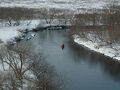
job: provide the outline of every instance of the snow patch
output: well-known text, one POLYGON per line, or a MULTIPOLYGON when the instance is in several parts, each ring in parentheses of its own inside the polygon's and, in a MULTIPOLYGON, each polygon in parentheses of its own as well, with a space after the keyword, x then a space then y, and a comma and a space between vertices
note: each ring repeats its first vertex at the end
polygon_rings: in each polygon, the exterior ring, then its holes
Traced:
POLYGON ((16 27, 11 27, 7 28, 9 27, 3 27, 5 28, 0 28, 0 39, 5 43, 10 39, 14 37, 16 37, 20 34, 18 33, 20 32, 16 31, 20 29, 16 27))
POLYGON ((4 42, 2 43, 7 43, 7 41, 9 41, 16 37, 17 37, 22 34, 20 32, 26 29, 29 30, 31 30, 35 28, 39 25, 39 20, 24 20, 26 21, 21 21, 21 24, 18 26, 6 26, 4 21, 4 24, 1 24, 0 22, 0 40, 4 42))
MULTIPOLYGON (((19 7, 34 8, 54 8, 63 9, 76 10, 80 8, 92 9, 93 8, 100 9, 111 1, 113 0, 0 0, 0 6, 3 7, 19 7)), ((119 3, 119 0, 115 0, 118 1, 119 3)))
POLYGON ((74 42, 78 43, 80 45, 87 47, 89 49, 102 54, 111 58, 119 61, 120 59, 120 46, 118 45, 114 45, 114 48, 113 48, 106 46, 99 46, 99 44, 98 43, 94 43, 88 40, 89 41, 82 39, 84 38, 79 37, 79 35, 75 35, 73 36, 74 38, 74 42))

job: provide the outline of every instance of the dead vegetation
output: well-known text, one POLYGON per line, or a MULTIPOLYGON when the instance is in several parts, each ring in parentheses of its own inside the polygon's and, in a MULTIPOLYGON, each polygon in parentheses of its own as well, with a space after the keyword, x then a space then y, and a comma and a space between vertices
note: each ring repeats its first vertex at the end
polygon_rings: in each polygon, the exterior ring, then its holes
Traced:
POLYGON ((18 89, 27 90, 61 90, 65 87, 63 87, 63 83, 62 78, 58 77, 57 73, 55 72, 54 68, 45 61, 45 57, 41 53, 37 54, 31 53, 29 50, 28 45, 23 44, 19 43, 14 46, 10 47, 9 46, 5 47, 2 47, 0 50, 0 65, 2 65, 3 69, 1 72, 0 77, 0 88, 2 88, 2 90, 20 90, 18 89))
POLYGON ((80 13, 75 15, 74 24, 72 24, 72 26, 70 30, 70 34, 77 34, 81 36, 79 37, 85 37, 83 38, 89 39, 94 42, 97 41, 106 42, 107 44, 108 45, 113 44, 120 43, 120 39, 119 41, 120 35, 120 17, 119 19, 120 15, 120 6, 115 2, 111 2, 110 4, 104 7, 104 9, 100 10, 94 10, 90 13, 80 13), (91 35, 89 38, 88 35, 91 35))

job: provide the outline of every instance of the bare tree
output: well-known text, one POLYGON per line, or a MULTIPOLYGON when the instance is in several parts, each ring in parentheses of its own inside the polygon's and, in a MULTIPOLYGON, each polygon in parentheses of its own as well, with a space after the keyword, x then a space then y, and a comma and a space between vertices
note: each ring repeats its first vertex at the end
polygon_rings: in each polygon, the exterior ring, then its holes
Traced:
POLYGON ((3 64, 7 64, 9 67, 8 71, 11 70, 14 74, 18 82, 19 81, 21 83, 19 84, 21 87, 22 89, 22 85, 23 79, 26 77, 24 77, 26 72, 31 69, 32 66, 28 63, 32 62, 33 61, 29 59, 28 48, 25 46, 17 45, 12 48, 12 49, 7 47, 1 48, 0 53, 0 59, 2 62, 3 68, 5 65, 3 64))
POLYGON ((26 20, 31 19, 33 19, 34 13, 35 13, 33 9, 22 8, 14 7, 14 8, 0 7, 0 11, 1 15, 0 13, 0 19, 4 20, 6 23, 6 25, 11 26, 19 26, 21 24, 21 20, 23 20, 28 19, 26 20))
POLYGON ((52 8, 54 9, 50 9, 42 8, 40 10, 40 16, 39 17, 40 19, 44 19, 46 23, 47 24, 51 24, 54 19, 56 15, 56 9, 52 8))
POLYGON ((32 59, 35 61, 32 63, 33 68, 32 66, 31 70, 35 76, 34 83, 35 81, 34 86, 35 84, 34 90, 61 90, 65 87, 62 86, 64 85, 62 79, 62 77, 61 79, 55 71, 53 66, 49 65, 46 61, 46 57, 42 57, 44 56, 40 53, 38 54, 37 54, 33 56, 32 55, 32 59))
MULTIPOLYGON (((0 84, 1 87, 5 87, 4 86, 10 90, 18 90, 16 89, 21 88, 23 90, 27 90, 25 89, 32 90, 62 90, 63 86, 62 87, 63 83, 62 80, 58 77, 56 72, 54 71, 54 67, 53 67, 50 65, 44 60, 47 58, 42 56, 44 55, 40 53, 38 54, 32 53, 28 47, 29 46, 21 43, 19 43, 14 46, 10 47, 9 46, 0 48, 0 59, 3 65, 4 68, 6 64, 7 65, 10 67, 4 72, 8 72, 8 75, 5 75, 4 80, 1 79, 0 84), (25 88, 23 87, 24 83, 28 86, 25 88), (6 87, 6 82, 8 83, 6 87), (23 82, 26 81, 27 83, 23 82), (33 77, 30 76, 33 75, 33 77), (28 74, 29 73, 31 74, 28 74)), ((3 90, 5 90, 4 88, 3 90)))

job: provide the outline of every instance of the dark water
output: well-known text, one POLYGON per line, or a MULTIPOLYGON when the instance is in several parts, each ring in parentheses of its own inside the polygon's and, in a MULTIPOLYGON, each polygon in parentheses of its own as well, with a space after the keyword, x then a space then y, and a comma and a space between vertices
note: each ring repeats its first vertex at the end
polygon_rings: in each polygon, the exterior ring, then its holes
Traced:
POLYGON ((65 84, 68 89, 69 90, 120 90, 120 63, 113 61, 108 58, 98 54, 96 54, 86 49, 79 46, 70 40, 66 32, 67 31, 42 31, 44 32, 40 32, 36 33, 36 36, 30 42, 32 46, 33 51, 39 53, 37 52, 42 52, 47 56, 47 60, 50 64, 54 66, 57 72, 63 76, 65 80, 65 84), (64 43, 65 44, 65 48, 63 51, 60 46, 64 43))

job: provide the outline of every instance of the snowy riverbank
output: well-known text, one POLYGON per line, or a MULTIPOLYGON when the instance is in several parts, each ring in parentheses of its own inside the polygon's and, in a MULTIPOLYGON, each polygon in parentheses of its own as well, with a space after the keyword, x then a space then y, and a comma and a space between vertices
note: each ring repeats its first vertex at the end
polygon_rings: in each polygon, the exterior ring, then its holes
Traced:
POLYGON ((39 20, 28 20, 24 21, 21 21, 21 24, 18 26, 7 26, 6 27, 5 22, 1 22, 3 23, 0 22, 0 38, 1 43, 5 43, 5 44, 9 41, 14 40, 15 37, 17 37, 21 36, 22 33, 21 32, 27 29, 27 30, 31 30, 37 27, 38 24, 39 26, 39 20))
POLYGON ((94 43, 88 40, 83 39, 85 38, 81 38, 77 35, 72 36, 74 37, 74 42, 76 42, 78 44, 88 48, 89 49, 102 54, 111 58, 119 61, 120 59, 120 46, 118 45, 117 44, 112 46, 112 49, 111 46, 99 46, 99 44, 98 43, 94 43))
MULTIPOLYGON (((20 41, 20 39, 23 39, 26 33, 28 33, 30 31, 37 32, 35 31, 46 30, 59 30, 63 29, 68 28, 70 24, 68 22, 67 25, 64 25, 64 22, 62 22, 60 23, 58 19, 54 19, 50 24, 46 24, 46 21, 43 19, 40 20, 38 19, 34 20, 22 20, 20 21, 20 25, 18 26, 13 25, 16 23, 14 22, 13 21, 10 27, 8 24, 9 23, 5 21, 1 21, 0 24, 0 41, 1 41, 0 43, 4 43, 6 44, 10 43, 11 44, 16 43, 15 37, 17 40, 18 41, 20 41)), ((34 36, 33 33, 30 38, 34 36)))
POLYGON ((4 43, 6 43, 8 40, 14 38, 12 37, 17 37, 19 34, 18 30, 17 32, 18 28, 16 27, 8 27, 10 28, 3 27, 5 28, 0 28, 0 40, 4 43))

